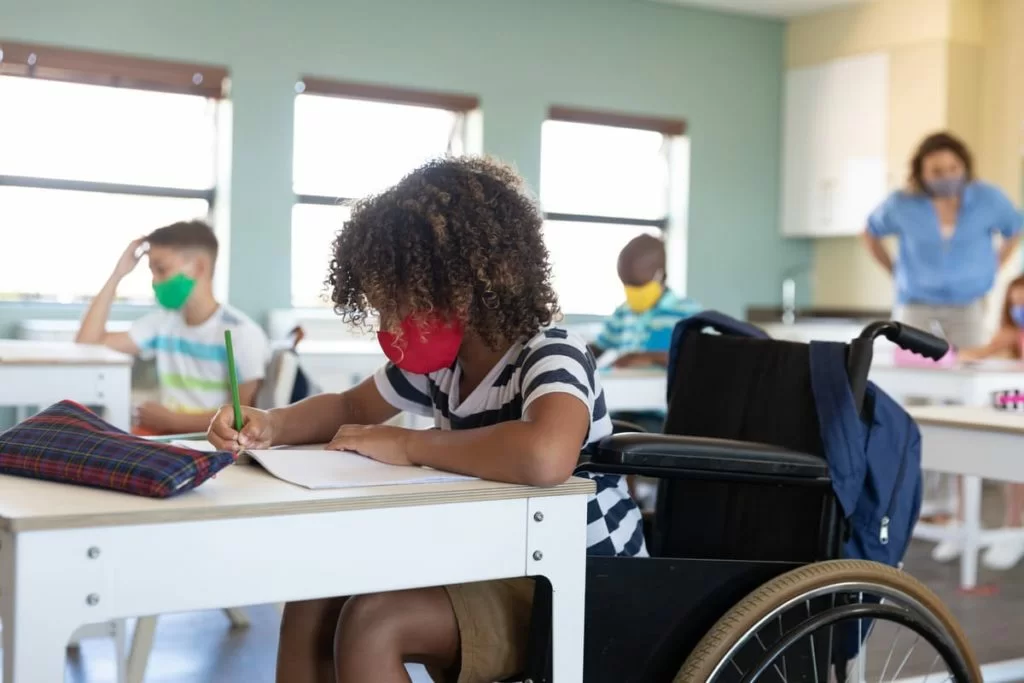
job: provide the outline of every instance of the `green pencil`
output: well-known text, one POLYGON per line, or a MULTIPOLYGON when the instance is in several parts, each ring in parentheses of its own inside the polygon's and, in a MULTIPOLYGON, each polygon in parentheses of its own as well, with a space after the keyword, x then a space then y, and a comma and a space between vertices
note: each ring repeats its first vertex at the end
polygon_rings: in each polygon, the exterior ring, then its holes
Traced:
POLYGON ((235 426, 236 431, 241 431, 244 423, 240 401, 239 388, 231 334, 231 330, 225 330, 224 334, 227 353, 227 358, 230 388, 232 396, 235 426))

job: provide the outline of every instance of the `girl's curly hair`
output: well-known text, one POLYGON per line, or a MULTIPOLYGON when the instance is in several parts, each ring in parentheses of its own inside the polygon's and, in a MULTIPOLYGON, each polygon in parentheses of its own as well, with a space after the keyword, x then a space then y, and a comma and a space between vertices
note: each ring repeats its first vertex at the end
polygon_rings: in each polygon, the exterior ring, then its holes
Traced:
POLYGON ((350 324, 361 325, 376 311, 384 328, 399 334, 400 316, 411 313, 421 321, 434 312, 458 321, 492 348, 536 334, 558 314, 557 299, 552 287, 549 257, 542 235, 542 216, 520 178, 509 166, 484 158, 460 157, 436 159, 413 171, 393 187, 356 203, 349 219, 335 238, 327 283, 336 312, 350 324))

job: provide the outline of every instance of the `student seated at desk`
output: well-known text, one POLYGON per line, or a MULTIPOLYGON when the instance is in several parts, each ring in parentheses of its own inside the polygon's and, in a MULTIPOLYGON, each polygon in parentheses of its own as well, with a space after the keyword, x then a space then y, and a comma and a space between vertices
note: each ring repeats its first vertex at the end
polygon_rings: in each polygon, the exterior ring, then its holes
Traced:
MULTIPOLYGON (((287 407, 265 412, 243 407, 245 425, 236 433, 232 406, 225 406, 211 423, 209 438, 217 447, 235 449, 330 441, 328 448, 350 450, 385 463, 423 465, 491 480, 539 486, 557 485, 571 477, 582 448, 612 432, 594 359, 583 341, 562 329, 549 326, 558 313, 542 231, 542 215, 514 171, 493 161, 469 158, 445 158, 423 166, 383 193, 358 203, 336 239, 329 281, 336 310, 350 323, 362 324, 375 312, 380 322, 379 341, 390 362, 371 378, 345 393, 318 395, 287 407), (381 424, 403 410, 433 417, 437 429, 415 431, 381 424)), ((409 681, 404 662, 426 663, 438 682, 491 683, 519 673, 524 664, 533 595, 533 580, 517 579, 288 604, 282 621, 277 680, 284 683, 409 681)), ((620 476, 594 475, 597 491, 589 502, 587 542, 590 554, 636 556, 646 554, 640 514, 620 476)))
POLYGON ((224 331, 231 329, 242 402, 250 405, 264 375, 270 352, 268 339, 261 328, 241 312, 216 300, 212 290, 212 279, 219 244, 210 226, 200 221, 174 223, 131 242, 120 258, 107 282, 88 308, 76 338, 79 343, 99 344, 145 359, 155 359, 160 393, 160 402, 146 402, 137 408, 135 432, 147 435, 205 431, 218 407, 229 398, 229 386, 224 331), (135 321, 128 332, 106 332, 106 325, 118 285, 135 268, 143 253, 148 255, 155 297, 162 310, 153 312, 135 321))
MULTIPOLYGON (((966 361, 1002 356, 1020 360, 1024 354, 1024 274, 1014 279, 1007 288, 998 330, 986 346, 958 351, 959 358, 966 361)), ((1024 540, 1010 540, 995 543, 986 550, 982 558, 983 564, 992 569, 1003 570, 1011 568, 1024 559, 1024 540)), ((1004 526, 1018 528, 1024 524, 1022 517, 1024 510, 1024 484, 1008 484, 1005 488, 1004 526)), ((960 543, 948 541, 936 548, 935 554, 939 559, 959 555, 960 543)))
MULTIPOLYGON (((618 275, 625 289, 626 301, 615 310, 591 348, 596 357, 606 353, 617 354, 612 366, 617 368, 654 366, 666 367, 674 328, 678 322, 700 311, 701 307, 691 299, 678 296, 665 285, 666 257, 664 241, 647 234, 632 239, 620 253, 618 260, 618 275)), ((660 432, 665 415, 658 413, 630 412, 617 414, 613 417, 635 423, 649 431, 660 432)))

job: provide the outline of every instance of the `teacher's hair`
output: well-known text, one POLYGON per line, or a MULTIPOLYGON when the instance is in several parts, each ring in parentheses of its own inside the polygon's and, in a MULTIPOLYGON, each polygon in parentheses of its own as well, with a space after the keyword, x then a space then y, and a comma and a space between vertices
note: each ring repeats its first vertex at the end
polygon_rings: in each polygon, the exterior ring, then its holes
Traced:
POLYGON ((970 183, 974 178, 973 156, 964 142, 950 133, 944 131, 929 135, 919 145, 911 159, 910 166, 910 171, 907 181, 910 190, 915 193, 926 193, 922 172, 924 159, 935 152, 948 151, 957 156, 965 166, 965 180, 970 183))

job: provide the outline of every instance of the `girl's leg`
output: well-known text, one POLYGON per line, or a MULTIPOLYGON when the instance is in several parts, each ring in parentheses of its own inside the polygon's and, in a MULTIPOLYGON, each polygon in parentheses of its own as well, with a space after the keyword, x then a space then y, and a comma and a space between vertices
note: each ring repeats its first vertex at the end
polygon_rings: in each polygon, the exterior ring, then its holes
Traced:
POLYGON ((347 598, 331 598, 327 599, 288 603, 285 607, 281 625, 276 676, 276 683, 335 683, 333 659, 333 644, 336 625, 347 598))
POLYGON ((419 662, 434 670, 448 671, 455 668, 459 660, 459 629, 454 610, 444 588, 429 588, 353 597, 345 605, 338 619, 334 642, 335 675, 337 683, 409 683, 410 679, 405 667, 405 662, 419 662))

